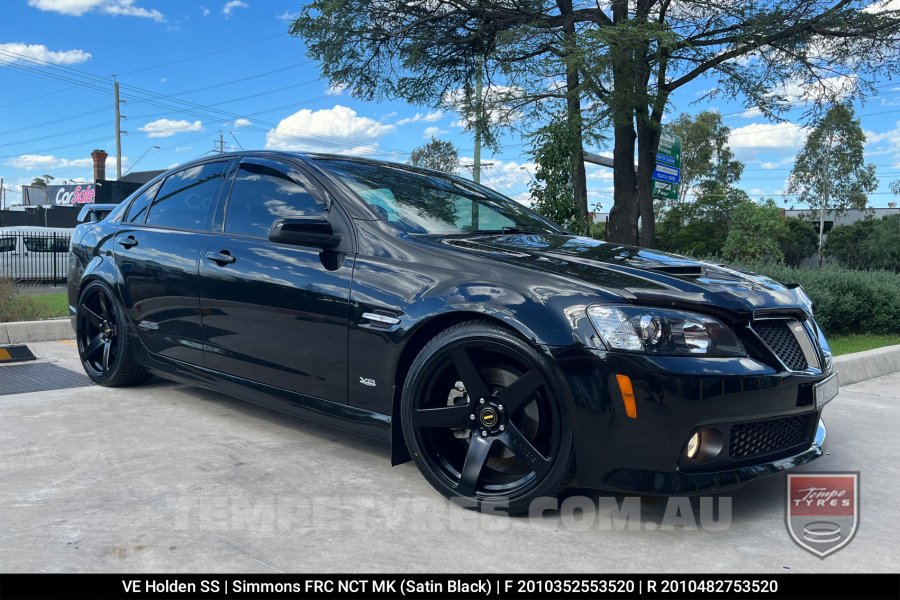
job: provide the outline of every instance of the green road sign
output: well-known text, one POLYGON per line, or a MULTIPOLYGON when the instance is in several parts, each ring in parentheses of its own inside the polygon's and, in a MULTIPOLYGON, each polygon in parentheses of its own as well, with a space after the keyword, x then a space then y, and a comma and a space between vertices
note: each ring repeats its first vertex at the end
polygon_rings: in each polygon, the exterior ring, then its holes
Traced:
POLYGON ((653 197, 676 201, 681 178, 681 164, 682 138, 664 131, 661 135, 656 158, 656 165, 652 176, 653 184, 653 197))
POLYGON ((678 200, 678 190, 679 186, 675 184, 653 180, 652 183, 652 196, 655 198, 673 201, 678 200))

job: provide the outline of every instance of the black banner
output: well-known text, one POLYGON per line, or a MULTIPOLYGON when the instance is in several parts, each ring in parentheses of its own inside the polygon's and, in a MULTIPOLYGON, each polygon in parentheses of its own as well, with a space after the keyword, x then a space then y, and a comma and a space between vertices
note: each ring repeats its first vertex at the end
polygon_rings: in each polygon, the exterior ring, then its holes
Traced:
POLYGON ((556 574, 498 575, 415 574, 356 575, 352 574, 291 575, 151 574, 81 575, 59 574, 0 574, 0 600, 100 600, 150 598, 268 598, 301 598, 311 600, 340 598, 381 599, 414 599, 482 598, 495 599, 590 598, 731 598, 814 599, 895 600, 900 598, 900 574, 868 575, 833 574, 754 574, 698 575, 694 574, 638 575, 599 574, 591 575, 556 574))

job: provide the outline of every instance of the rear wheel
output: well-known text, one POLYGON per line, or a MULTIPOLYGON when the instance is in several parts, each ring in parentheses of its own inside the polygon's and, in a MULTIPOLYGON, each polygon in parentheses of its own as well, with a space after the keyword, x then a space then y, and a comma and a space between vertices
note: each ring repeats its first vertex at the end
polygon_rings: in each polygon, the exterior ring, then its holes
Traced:
POLYGON ((134 359, 130 340, 125 325, 124 312, 105 285, 95 281, 85 287, 80 297, 76 314, 76 332, 79 355, 86 373, 96 384, 113 387, 137 384, 147 379, 149 375, 134 359))
POLYGON ((413 362, 403 390, 401 410, 404 435, 414 459, 426 479, 445 496, 469 499, 464 504, 473 508, 492 504, 511 513, 524 512, 535 497, 556 495, 567 480, 572 459, 572 430, 563 402, 555 393, 547 360, 532 347, 507 330, 480 322, 470 322, 451 327, 430 341, 413 362))

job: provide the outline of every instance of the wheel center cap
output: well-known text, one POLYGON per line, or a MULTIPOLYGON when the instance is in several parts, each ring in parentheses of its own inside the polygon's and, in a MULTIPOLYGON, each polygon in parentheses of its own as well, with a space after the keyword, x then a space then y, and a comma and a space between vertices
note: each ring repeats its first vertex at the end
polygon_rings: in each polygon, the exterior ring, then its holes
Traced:
POLYGON ((499 417, 497 411, 492 407, 484 407, 479 414, 479 419, 482 425, 487 428, 493 428, 499 421, 499 417))

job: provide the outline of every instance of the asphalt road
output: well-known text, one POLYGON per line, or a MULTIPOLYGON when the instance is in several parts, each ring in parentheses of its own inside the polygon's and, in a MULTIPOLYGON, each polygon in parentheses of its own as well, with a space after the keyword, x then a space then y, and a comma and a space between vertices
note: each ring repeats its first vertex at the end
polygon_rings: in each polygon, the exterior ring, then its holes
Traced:
MULTIPOLYGON (((672 520, 676 513, 666 499, 627 499, 576 488, 564 494, 562 512, 550 511, 532 519, 480 515, 451 505, 429 487, 412 464, 391 467, 386 446, 201 390, 156 380, 142 388, 122 389, 88 387, 0 396, 0 570, 14 572, 267 572, 330 571, 645 572, 816 572, 895 571, 900 561, 900 484, 897 433, 900 428, 900 373, 845 387, 825 412, 831 453, 800 471, 861 471, 861 518, 857 535, 847 547, 822 560, 793 544, 784 525, 784 476, 754 482, 731 495, 691 501, 692 514, 672 520), (609 511, 614 500, 640 511, 629 520, 609 511), (703 502, 719 507, 717 515, 702 517, 703 502), (571 515, 575 505, 588 510, 571 515)), ((72 341, 31 345, 42 359, 79 371, 72 341)))

